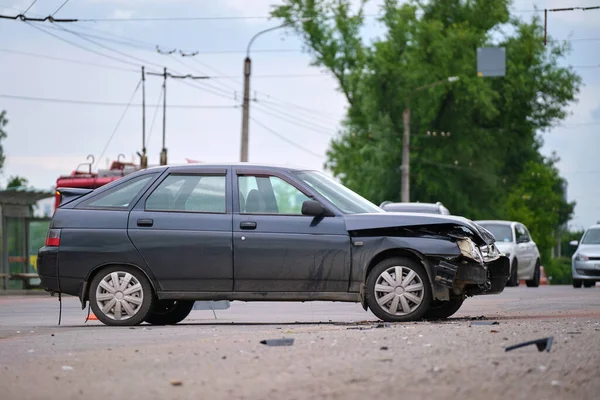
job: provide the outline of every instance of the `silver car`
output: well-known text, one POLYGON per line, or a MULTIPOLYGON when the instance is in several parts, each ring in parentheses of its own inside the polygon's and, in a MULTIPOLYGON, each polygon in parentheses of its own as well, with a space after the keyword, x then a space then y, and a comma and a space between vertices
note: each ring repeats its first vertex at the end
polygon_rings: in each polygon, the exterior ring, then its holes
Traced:
POLYGON ((584 234, 580 242, 572 240, 571 245, 576 246, 577 248, 572 258, 572 267, 573 287, 577 288, 581 288, 582 284, 586 287, 591 287, 595 285, 596 281, 600 281, 600 223, 589 227, 584 234))
POLYGON ((528 287, 538 287, 540 282, 540 254, 536 244, 525 226, 518 222, 512 221, 489 220, 485 221, 475 221, 480 225, 492 233, 496 239, 496 245, 501 252, 510 259, 511 273, 507 286, 518 286, 521 280, 525 280, 528 287))

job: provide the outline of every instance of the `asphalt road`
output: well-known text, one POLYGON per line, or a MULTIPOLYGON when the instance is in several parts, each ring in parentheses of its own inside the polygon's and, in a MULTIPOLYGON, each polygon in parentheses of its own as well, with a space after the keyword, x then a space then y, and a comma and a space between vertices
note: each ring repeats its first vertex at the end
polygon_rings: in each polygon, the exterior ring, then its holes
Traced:
POLYGON ((218 319, 214 319, 212 311, 195 311, 180 325, 168 327, 143 325, 133 328, 105 327, 97 321, 84 322, 86 313, 73 298, 63 298, 62 324, 58 327, 58 302, 56 298, 24 296, 18 297, 0 296, 0 398, 5 399, 181 399, 316 399, 412 398, 525 399, 597 399, 600 395, 600 288, 576 289, 565 286, 507 288, 503 294, 468 299, 456 317, 445 322, 380 325, 372 314, 364 312, 358 304, 314 302, 300 303, 233 303, 229 309, 216 311, 218 319), (504 347, 524 341, 553 336, 551 352, 539 352, 534 345, 506 352, 504 347), (290 347, 267 347, 259 341, 283 337, 295 339, 290 347), (498 325, 474 325, 472 318, 482 318, 487 322, 496 321, 498 325))

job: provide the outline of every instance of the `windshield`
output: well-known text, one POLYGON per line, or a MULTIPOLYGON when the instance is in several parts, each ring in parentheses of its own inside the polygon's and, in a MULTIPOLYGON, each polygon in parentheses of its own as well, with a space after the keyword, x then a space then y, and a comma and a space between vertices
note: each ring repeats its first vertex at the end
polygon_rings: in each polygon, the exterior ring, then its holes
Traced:
POLYGON ((315 171, 302 171, 295 174, 320 194, 326 198, 343 212, 348 214, 363 213, 384 213, 385 211, 356 193, 344 186, 325 174, 315 171))
POLYGON ((592 229, 589 229, 584 236, 581 243, 586 245, 595 244, 600 244, 600 228, 596 228, 592 229))
POLYGON ((496 224, 489 224, 479 223, 479 225, 483 227, 489 231, 493 234, 497 242, 512 242, 513 238, 512 229, 510 225, 496 224))

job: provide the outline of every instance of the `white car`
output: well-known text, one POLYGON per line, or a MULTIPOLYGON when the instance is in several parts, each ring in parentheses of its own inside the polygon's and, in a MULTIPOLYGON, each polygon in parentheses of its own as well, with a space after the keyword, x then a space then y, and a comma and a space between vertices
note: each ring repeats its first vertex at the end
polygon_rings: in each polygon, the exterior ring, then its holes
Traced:
POLYGON ((572 258, 572 267, 573 287, 580 288, 582 284, 586 287, 590 287, 594 286, 596 281, 600 281, 600 222, 587 229, 582 238, 580 243, 576 241, 572 241, 570 245, 578 247, 577 248, 572 258))
POLYGON ((540 254, 536 244, 525 226, 518 222, 512 221, 489 220, 485 221, 475 221, 480 225, 492 233, 496 239, 496 245, 500 252, 504 253, 510 259, 511 274, 507 286, 518 286, 521 280, 525 280, 528 287, 538 287, 540 282, 540 254))

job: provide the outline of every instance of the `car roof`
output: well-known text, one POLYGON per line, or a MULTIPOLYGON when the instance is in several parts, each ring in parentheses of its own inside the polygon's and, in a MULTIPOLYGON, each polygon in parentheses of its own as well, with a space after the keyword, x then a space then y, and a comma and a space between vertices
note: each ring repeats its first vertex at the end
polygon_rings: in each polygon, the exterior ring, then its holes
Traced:
POLYGON ((476 220, 478 221, 473 221, 479 224, 489 224, 506 225, 510 225, 518 223, 516 221, 498 220, 476 220))
POLYGON ((190 163, 172 164, 161 166, 152 166, 147 168, 147 170, 163 170, 169 168, 185 169, 187 168, 192 169, 222 167, 246 167, 260 169, 264 169, 284 171, 310 171, 314 169, 299 166, 289 165, 285 165, 240 162, 223 162, 221 163, 190 163))

